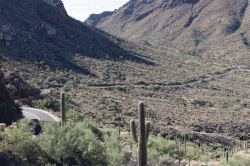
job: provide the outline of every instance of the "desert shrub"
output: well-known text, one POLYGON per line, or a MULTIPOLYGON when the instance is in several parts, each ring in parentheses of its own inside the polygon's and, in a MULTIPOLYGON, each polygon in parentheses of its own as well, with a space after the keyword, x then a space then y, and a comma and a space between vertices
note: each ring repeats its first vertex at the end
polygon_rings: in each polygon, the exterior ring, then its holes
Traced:
POLYGON ((238 104, 236 104, 232 106, 231 109, 237 111, 241 109, 242 107, 242 105, 238 104))
POLYGON ((29 132, 29 129, 33 126, 29 126, 30 120, 25 119, 21 119, 16 122, 12 123, 13 129, 10 129, 10 125, 9 127, 6 127, 5 132, 4 131, 3 135, 5 139, 10 144, 16 145, 17 144, 24 140, 25 140, 32 136, 32 133, 29 132))
POLYGON ((131 157, 131 153, 127 152, 124 152, 122 146, 121 141, 117 132, 113 131, 108 131, 105 133, 104 131, 104 140, 107 147, 107 149, 109 156, 110 166, 119 166, 126 165, 129 161, 131 157))
POLYGON ((30 86, 31 87, 35 89, 40 89, 40 86, 37 85, 37 83, 31 83, 30 86))
POLYGON ((188 149, 186 153, 186 156, 190 156, 191 159, 197 161, 201 158, 202 154, 200 150, 194 149, 188 149))
MULTIPOLYGON (((55 78, 57 82, 62 83, 64 82, 64 78, 65 78, 62 74, 58 74, 58 76, 57 74, 55 78)), ((60 73, 61 73, 61 72, 60 71, 60 73)))
POLYGON ((66 84, 65 84, 63 88, 64 91, 70 91, 73 87, 73 86, 66 84))
POLYGON ((153 84, 149 85, 148 89, 152 91, 158 91, 160 89, 159 85, 151 85, 153 84))
POLYGON ((70 109, 68 114, 67 115, 68 118, 70 119, 74 122, 76 122, 83 121, 85 117, 84 115, 72 109, 70 109))
POLYGON ((52 102, 49 98, 46 98, 42 100, 41 103, 43 107, 43 108, 47 108, 48 109, 53 108, 53 106, 54 106, 52 102))
POLYGON ((45 79, 44 84, 47 85, 52 81, 52 78, 49 76, 45 79))
POLYGON ((44 98, 46 99, 33 101, 33 103, 35 107, 35 108, 48 110, 52 110, 56 111, 54 110, 59 110, 59 103, 56 103, 56 101, 54 101, 49 98, 44 98))
POLYGON ((250 166, 250 158, 244 158, 238 155, 235 155, 233 159, 234 160, 229 160, 228 163, 228 165, 233 166, 250 166))
POLYGON ((39 146, 38 147, 38 142, 36 139, 32 138, 32 133, 28 130, 33 127, 29 125, 30 121, 31 120, 25 119, 21 119, 16 122, 12 123, 13 129, 9 129, 11 128, 9 127, 6 128, 4 134, 3 132, 4 142, 1 142, 2 147, 3 149, 6 144, 10 144, 13 154, 22 158, 27 158, 28 162, 34 161, 33 162, 34 165, 37 161, 37 159, 40 155, 42 153, 39 146))
POLYGON ((126 109, 122 111, 124 115, 125 115, 129 116, 131 113, 129 110, 126 109))
POLYGON ((37 164, 38 160, 38 157, 41 156, 42 152, 41 148, 38 145, 38 140, 30 136, 30 137, 27 138, 23 140, 19 143, 14 145, 13 148, 13 152, 22 158, 27 158, 28 163, 37 164))
POLYGON ((54 164, 60 161, 68 165, 74 164, 81 165, 108 165, 108 158, 106 153, 106 149, 96 137, 94 132, 88 128, 86 122, 70 123, 62 127, 57 123, 53 122, 54 123, 48 123, 42 124, 44 133, 39 136, 39 145, 43 152, 43 157, 47 159, 49 163, 54 164))
POLYGON ((174 160, 174 155, 178 155, 180 158, 184 158, 185 156, 185 151, 183 150, 176 150, 175 148, 176 144, 175 141, 167 140, 163 138, 159 137, 157 138, 153 138, 151 135, 148 140, 148 159, 150 160, 158 163, 161 164, 171 165, 170 162, 171 164, 174 160))
POLYGON ((0 119, 0 123, 4 123, 8 126, 9 125, 13 122, 15 122, 20 119, 22 118, 22 114, 21 110, 20 105, 16 103, 6 102, 1 102, 0 105, 1 115, 0 119))
POLYGON ((79 84, 78 87, 80 89, 84 89, 86 86, 83 84, 79 84))
POLYGON ((4 150, 8 143, 6 140, 2 140, 0 143, 0 150, 4 150))
POLYGON ((14 85, 10 84, 6 85, 6 86, 14 96, 17 96, 19 94, 17 89, 14 85))

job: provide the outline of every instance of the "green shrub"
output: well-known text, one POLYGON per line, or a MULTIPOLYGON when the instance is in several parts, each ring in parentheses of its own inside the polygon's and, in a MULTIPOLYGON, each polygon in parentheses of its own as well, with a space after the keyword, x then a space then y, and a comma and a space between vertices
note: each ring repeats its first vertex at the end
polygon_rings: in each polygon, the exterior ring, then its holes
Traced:
POLYGON ((242 107, 242 105, 238 104, 234 105, 233 106, 231 109, 237 111, 241 109, 242 107))
POLYGON ((106 131, 108 132, 104 133, 104 137, 105 143, 107 147, 107 149, 109 156, 110 166, 117 166, 126 165, 129 161, 131 157, 132 153, 126 152, 123 151, 122 145, 121 141, 117 132, 113 131, 106 131))
POLYGON ((19 94, 17 89, 14 85, 10 84, 6 85, 6 86, 14 96, 17 96, 19 94))
POLYGON ((37 89, 40 89, 40 86, 37 85, 37 83, 32 83, 31 82, 30 87, 37 89))
POLYGON ((2 140, 0 143, 0 150, 6 149, 4 148, 7 146, 8 142, 6 140, 2 140))
POLYGON ((159 85, 151 85, 153 84, 149 85, 148 89, 151 91, 158 91, 160 89, 159 85))
MULTIPOLYGON (((30 120, 26 119, 21 119, 16 122, 11 125, 14 126, 14 129, 10 129, 10 127, 7 127, 2 135, 4 137, 4 141, 0 142, 2 147, 6 145, 7 142, 10 146, 14 155, 18 156, 22 158, 26 158, 28 162, 29 162, 33 161, 33 165, 36 164, 37 164, 37 159, 40 155, 42 153, 39 146, 38 147, 38 142, 36 139, 32 138, 32 133, 28 130, 33 127, 35 126, 29 126, 30 120)), ((25 163, 26 166, 30 165, 27 163, 25 163)))
POLYGON ((14 129, 10 129, 9 127, 6 127, 5 132, 4 131, 3 135, 5 139, 10 144, 16 145, 17 144, 21 141, 25 140, 32 136, 32 133, 29 132, 29 129, 33 126, 29 126, 30 120, 25 119, 21 119, 17 121, 17 123, 15 122, 11 124, 14 126, 14 129))
POLYGON ((108 159, 105 147, 101 143, 96 137, 94 133, 88 128, 86 122, 80 122, 73 124, 68 124, 62 127, 60 127, 58 123, 52 122, 54 123, 48 123, 42 124, 44 133, 38 137, 39 141, 39 145, 43 152, 42 157, 46 158, 51 164, 61 161, 67 165, 75 164, 80 165, 100 165, 100 166, 108 164, 108 159))
POLYGON ((84 89, 86 86, 83 84, 79 84, 78 87, 80 89, 84 89))
POLYGON ((45 85, 48 85, 52 80, 52 78, 50 76, 46 78, 44 82, 45 85))
POLYGON ((188 149, 186 153, 186 156, 190 156, 192 160, 198 161, 202 155, 201 151, 196 149, 188 149))
POLYGON ((130 116, 129 115, 132 113, 130 111, 125 109, 125 110, 122 111, 124 115, 130 116))
POLYGON ((68 115, 67 113, 67 117, 73 121, 74 122, 76 122, 83 121, 85 117, 84 115, 74 110, 70 109, 68 115))
POLYGON ((74 87, 70 85, 66 85, 66 83, 63 88, 64 91, 71 91, 69 90, 73 88, 74 87))
POLYGON ((22 158, 27 158, 28 162, 32 163, 33 164, 37 164, 38 160, 38 157, 40 157, 42 153, 40 146, 38 146, 38 140, 30 136, 30 137, 27 138, 18 143, 13 146, 13 152, 22 158))
POLYGON ((176 145, 175 141, 166 140, 166 139, 160 137, 156 138, 154 138, 151 136, 150 135, 148 142, 148 159, 152 161, 159 163, 157 164, 162 164, 171 165, 170 162, 171 164, 174 160, 174 155, 178 155, 180 158, 184 158, 185 156, 185 151, 183 150, 175 150, 176 145))
POLYGON ((237 155, 235 156, 234 156, 233 160, 230 160, 228 161, 228 165, 233 166, 250 166, 250 158, 244 158, 238 155, 237 155))

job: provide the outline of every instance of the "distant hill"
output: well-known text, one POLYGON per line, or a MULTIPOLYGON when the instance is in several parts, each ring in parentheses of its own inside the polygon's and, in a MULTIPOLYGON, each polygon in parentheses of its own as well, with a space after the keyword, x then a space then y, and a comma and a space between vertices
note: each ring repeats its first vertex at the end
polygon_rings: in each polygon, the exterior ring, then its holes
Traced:
POLYGON ((195 55, 201 55, 207 59, 212 59, 222 61, 226 63, 243 63, 246 65, 250 64, 248 59, 250 35, 249 27, 250 21, 250 10, 248 0, 131 0, 116 11, 109 15, 102 16, 103 14, 95 17, 91 16, 84 22, 87 24, 105 31, 114 35, 135 41, 144 42, 146 41, 151 44, 163 47, 171 47, 176 49, 183 50, 195 55))

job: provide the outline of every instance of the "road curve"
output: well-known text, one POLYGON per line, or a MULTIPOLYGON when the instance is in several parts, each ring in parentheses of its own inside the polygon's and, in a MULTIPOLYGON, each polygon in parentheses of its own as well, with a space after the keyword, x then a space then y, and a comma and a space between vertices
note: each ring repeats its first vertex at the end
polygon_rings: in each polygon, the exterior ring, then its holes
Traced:
POLYGON ((37 109, 24 107, 21 107, 23 115, 26 119, 36 119, 40 121, 40 120, 45 121, 54 121, 58 122, 60 121, 59 118, 57 118, 49 113, 45 111, 37 109))

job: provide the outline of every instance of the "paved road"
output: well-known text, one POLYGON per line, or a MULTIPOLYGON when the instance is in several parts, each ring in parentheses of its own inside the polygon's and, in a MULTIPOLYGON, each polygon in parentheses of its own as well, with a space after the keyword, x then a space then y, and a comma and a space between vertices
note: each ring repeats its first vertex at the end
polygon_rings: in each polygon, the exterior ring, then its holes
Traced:
POLYGON ((45 121, 55 121, 59 122, 59 120, 52 115, 45 111, 32 108, 21 107, 22 109, 23 117, 24 115, 26 119, 35 119, 45 121))
POLYGON ((35 130, 34 128, 35 132, 34 135, 40 135, 38 134, 42 133, 42 128, 39 123, 39 121, 42 123, 46 122, 46 123, 50 122, 55 121, 59 123, 60 123, 59 119, 54 117, 54 116, 49 113, 45 111, 32 108, 21 107, 22 109, 22 111, 24 118, 29 119, 31 119, 30 126, 32 123, 35 124, 35 130))

